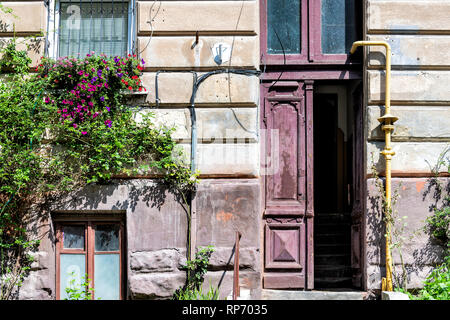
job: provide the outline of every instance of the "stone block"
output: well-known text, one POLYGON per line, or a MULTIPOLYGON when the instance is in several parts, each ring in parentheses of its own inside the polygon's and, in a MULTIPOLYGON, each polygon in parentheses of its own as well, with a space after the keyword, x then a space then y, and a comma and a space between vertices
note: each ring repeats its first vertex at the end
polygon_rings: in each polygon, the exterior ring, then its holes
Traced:
MULTIPOLYGON (((241 248, 259 248, 260 244, 260 224, 261 224, 259 207, 260 187, 258 180, 245 179, 227 180, 218 180, 204 179, 199 185, 196 198, 197 203, 197 246, 202 246, 213 245, 216 247, 233 247, 235 242, 236 231, 240 231, 242 235, 240 242, 241 248)), ((259 261, 254 261, 255 265, 259 264, 259 261)))
POLYGON ((48 270, 41 270, 37 271, 31 271, 26 278, 25 278, 19 291, 19 300, 49 300, 54 299, 54 292, 52 291, 54 279, 54 274, 49 273, 48 270))
MULTIPOLYGON (((197 108, 196 113, 198 138, 198 142, 211 143, 223 142, 223 139, 233 140, 231 139, 247 139, 254 143, 257 139, 256 133, 257 121, 257 112, 256 108, 197 108)), ((173 138, 179 141, 189 142, 191 135, 191 120, 189 108, 179 108, 175 109, 154 109, 142 111, 138 113, 154 112, 154 122, 156 126, 164 126, 177 128, 172 135, 173 138)))
POLYGON ((133 272, 145 273, 164 272, 173 272, 177 271, 181 264, 182 256, 186 255, 186 249, 161 249, 163 250, 136 252, 130 253, 130 267, 133 272))
MULTIPOLYGON (((435 198, 435 188, 429 178, 392 178, 392 192, 398 193, 397 201, 395 202, 393 207, 396 218, 396 230, 403 230, 401 235, 405 237, 401 249, 404 263, 410 265, 418 264, 423 265, 434 265, 443 262, 444 252, 442 246, 430 240, 429 235, 424 231, 425 219, 433 213, 433 205, 442 206, 446 193, 444 192, 439 200, 435 198)), ((380 210, 381 206, 381 200, 379 191, 375 184, 375 179, 372 178, 367 180, 367 192, 368 196, 367 205, 367 222, 366 232, 368 263, 380 263, 384 258, 379 258, 382 254, 379 249, 385 243, 384 232, 384 224, 380 210)), ((395 263, 401 263, 397 248, 393 252, 395 263)), ((449 182, 449 178, 438 178, 439 183, 445 186, 449 182)), ((394 237, 394 241, 400 240, 394 237)))
MULTIPOLYGON (((367 40, 379 40, 389 42, 392 51, 391 62, 391 66, 396 69, 409 68, 425 68, 429 67, 440 68, 450 66, 450 53, 447 51, 450 46, 450 36, 432 36, 424 35, 420 36, 414 35, 370 35, 367 40)), ((384 47, 372 46, 369 49, 369 66, 385 66, 385 51, 384 47)))
POLYGON ((12 13, 5 13, 0 10, 0 33, 11 33, 15 30, 16 33, 28 33, 37 34, 45 31, 47 16, 44 1, 20 1, 8 2, 10 1, 2 3, 4 7, 12 9, 12 13))
MULTIPOLYGON (((391 145, 395 154, 391 160, 392 170, 401 173, 411 173, 418 172, 431 174, 431 167, 436 164, 441 153, 448 147, 448 143, 442 142, 395 142, 391 145)), ((366 158, 367 156, 367 173, 370 174, 372 165, 371 156, 372 155, 378 172, 381 172, 385 170, 385 158, 380 153, 384 148, 384 142, 380 141, 367 142, 366 158)), ((446 168, 441 167, 441 172, 447 172, 446 168)))
MULTIPOLYGON (((407 141, 411 140, 430 141, 448 141, 450 134, 450 106, 391 106, 391 113, 400 119, 395 123, 391 141, 407 141)), ((377 119, 384 114, 384 106, 369 106, 367 110, 367 127, 369 140, 380 140, 384 141, 385 135, 381 128, 381 124, 377 119)))
POLYGON ((214 32, 227 33, 235 32, 256 34, 259 23, 259 13, 257 1, 164 1, 155 6, 152 2, 146 2, 140 1, 137 6, 138 18, 138 33, 149 33, 153 30, 154 33, 158 34, 196 32, 214 32))
MULTIPOLYGON (((234 262, 235 256, 234 247, 217 247, 210 257, 209 264, 209 268, 216 270, 224 269, 231 270, 234 268, 234 262)), ((259 248, 255 247, 240 247, 239 254, 239 269, 250 269, 255 271, 259 271, 260 259, 260 255, 259 248)))
POLYGON ((450 30, 450 21, 448 18, 448 13, 450 10, 450 3, 447 1, 404 1, 398 0, 396 1, 369 1, 367 11, 367 32, 370 33, 386 31, 395 32, 411 32, 418 33, 428 31, 445 31, 450 30))
MULTIPOLYGON (((259 99, 259 79, 255 76, 249 76, 234 74, 217 74, 209 77, 200 85, 196 95, 195 101, 196 105, 201 104, 226 104, 239 105, 243 104, 253 106, 257 106, 259 99)), ((193 81, 193 77, 191 73, 179 72, 174 73, 160 73, 158 76, 158 97, 162 105, 167 104, 171 105, 175 104, 190 105, 190 100, 192 93, 193 81)), ((142 78, 143 85, 147 88, 148 92, 146 102, 153 105, 156 97, 155 88, 155 81, 156 73, 146 72, 142 78)), ((199 78, 205 73, 198 73, 199 78)))
POLYGON ((170 299, 173 295, 174 292, 185 284, 186 276, 186 272, 180 272, 174 273, 157 273, 135 274, 129 275, 129 291, 132 299, 170 299))
MULTIPOLYGON (((257 177, 259 174, 259 145, 255 143, 234 143, 233 139, 229 139, 230 141, 226 144, 216 140, 211 143, 204 142, 197 145, 197 156, 196 161, 197 167, 202 177, 257 177)), ((181 143, 177 147, 183 151, 185 161, 189 164, 191 145, 186 143, 181 143)))
MULTIPOLYGON (((404 102, 443 102, 450 101, 450 90, 448 90, 448 84, 450 81, 450 73, 439 71, 393 71, 391 74, 391 102, 399 101, 404 102)), ((384 103, 385 95, 385 76, 383 72, 373 70, 368 72, 369 103, 384 103)))
MULTIPOLYGON (((218 289, 219 293, 219 298, 224 299, 232 293, 233 289, 233 271, 210 271, 206 273, 204 282, 202 288, 203 292, 207 292, 211 286, 218 289)), ((261 275, 259 272, 249 271, 239 271, 239 283, 242 290, 250 290, 250 299, 253 300, 260 299, 261 291, 261 275)))
POLYGON ((179 37, 153 37, 150 42, 150 37, 138 37, 138 47, 142 57, 146 62, 146 68, 160 69, 169 68, 173 69, 202 68, 215 68, 219 66, 214 60, 214 55, 211 48, 217 43, 225 43, 233 47, 230 61, 224 63, 220 66, 256 69, 259 67, 259 58, 258 54, 259 42, 259 38, 255 36, 239 36, 233 37, 221 36, 203 36, 199 38, 199 43, 193 48, 191 47, 196 38, 181 36, 179 37))

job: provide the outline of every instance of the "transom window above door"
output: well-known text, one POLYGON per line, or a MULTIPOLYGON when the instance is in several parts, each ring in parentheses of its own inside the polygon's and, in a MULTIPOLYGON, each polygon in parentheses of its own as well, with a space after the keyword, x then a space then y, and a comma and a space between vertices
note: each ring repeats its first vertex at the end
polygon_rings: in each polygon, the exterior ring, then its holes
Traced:
POLYGON ((361 1, 357 0, 261 0, 261 47, 263 55, 262 64, 301 64, 314 62, 335 63, 340 64, 348 62, 349 52, 353 42, 357 40, 361 30, 357 15, 362 9, 361 1))

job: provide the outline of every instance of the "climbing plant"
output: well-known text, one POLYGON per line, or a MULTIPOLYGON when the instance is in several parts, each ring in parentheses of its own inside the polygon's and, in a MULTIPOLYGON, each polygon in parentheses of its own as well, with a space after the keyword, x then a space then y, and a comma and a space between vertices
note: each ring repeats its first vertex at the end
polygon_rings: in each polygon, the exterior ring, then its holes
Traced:
POLYGON ((82 58, 66 57, 56 60, 42 58, 38 66, 30 73, 30 60, 24 51, 17 51, 15 38, 3 50, 3 58, 0 62, 1 71, 8 72, 0 82, 0 182, 0 286, 3 299, 11 298, 30 263, 27 253, 40 242, 36 239, 30 240, 26 229, 28 220, 23 217, 33 213, 32 207, 91 183, 106 183, 116 175, 130 175, 150 172, 160 175, 164 183, 185 195, 195 189, 197 174, 192 172, 187 164, 179 160, 183 158, 171 136, 174 128, 156 126, 153 121, 153 114, 127 105, 128 99, 133 92, 145 91, 140 79, 145 62, 132 55, 125 57, 109 57, 92 53, 82 58))
POLYGON ((385 225, 390 225, 390 232, 385 231, 384 237, 388 239, 391 253, 396 252, 400 260, 401 272, 397 272, 395 264, 392 258, 392 273, 394 284, 394 286, 407 290, 407 272, 403 257, 403 247, 407 240, 412 238, 414 235, 406 236, 407 220, 407 215, 401 216, 395 208, 400 195, 399 194, 399 189, 401 185, 394 189, 391 196, 391 204, 389 207, 387 201, 384 182, 380 177, 375 163, 373 158, 373 154, 371 154, 371 171, 372 175, 375 180, 375 185, 378 191, 380 204, 381 204, 382 220, 385 225))

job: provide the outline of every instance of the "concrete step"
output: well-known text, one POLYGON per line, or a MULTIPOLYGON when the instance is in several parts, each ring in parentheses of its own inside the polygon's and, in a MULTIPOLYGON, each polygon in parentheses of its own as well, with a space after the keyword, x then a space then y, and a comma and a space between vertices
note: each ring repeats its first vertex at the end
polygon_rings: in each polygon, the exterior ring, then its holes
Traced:
POLYGON ((338 243, 326 244, 316 243, 314 249, 315 254, 323 255, 330 254, 338 254, 336 253, 343 254, 350 253, 351 248, 349 243, 338 243))
POLYGON ((350 243, 350 234, 348 234, 344 232, 339 232, 341 233, 328 233, 316 234, 314 235, 315 243, 322 244, 346 243, 350 243))
POLYGON ((314 275, 316 278, 329 277, 351 277, 352 273, 352 271, 351 267, 344 265, 315 265, 314 270, 314 275))
POLYGON ((364 300, 365 292, 361 291, 355 291, 350 289, 340 290, 334 290, 320 291, 318 290, 306 291, 278 290, 266 289, 262 289, 261 296, 261 300, 364 300))
POLYGON ((315 265, 350 265, 350 253, 344 253, 346 254, 341 253, 335 254, 317 254, 316 252, 314 260, 315 265))
POLYGON ((350 224, 344 223, 331 223, 327 224, 324 224, 315 226, 314 231, 315 235, 328 234, 350 234, 351 227, 350 224))
POLYGON ((352 285, 352 278, 353 277, 350 276, 346 277, 315 277, 314 280, 314 287, 317 288, 340 288, 351 287, 352 285))
POLYGON ((314 218, 315 224, 338 222, 350 223, 351 219, 351 217, 349 214, 333 213, 322 214, 324 213, 320 214, 316 214, 314 218))

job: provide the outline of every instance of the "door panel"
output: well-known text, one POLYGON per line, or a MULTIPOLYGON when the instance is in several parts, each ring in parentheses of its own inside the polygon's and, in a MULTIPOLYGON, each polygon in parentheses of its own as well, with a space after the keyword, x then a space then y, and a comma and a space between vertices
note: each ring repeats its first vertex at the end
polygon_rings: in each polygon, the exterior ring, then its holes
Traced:
POLYGON ((266 201, 265 206, 267 215, 305 215, 305 171, 304 150, 305 146, 304 121, 304 111, 303 96, 299 96, 298 90, 289 93, 284 88, 278 92, 273 92, 265 99, 264 108, 264 113, 267 125, 267 133, 266 143, 267 157, 278 163, 273 173, 266 176, 266 201))
POLYGON ((307 236, 305 215, 306 211, 306 172, 305 109, 303 83, 295 81, 278 81, 269 85, 262 85, 263 97, 262 126, 265 130, 262 140, 262 158, 262 163, 270 164, 276 170, 268 171, 264 178, 265 259, 264 288, 305 288, 307 258, 306 260, 307 244, 307 236))

